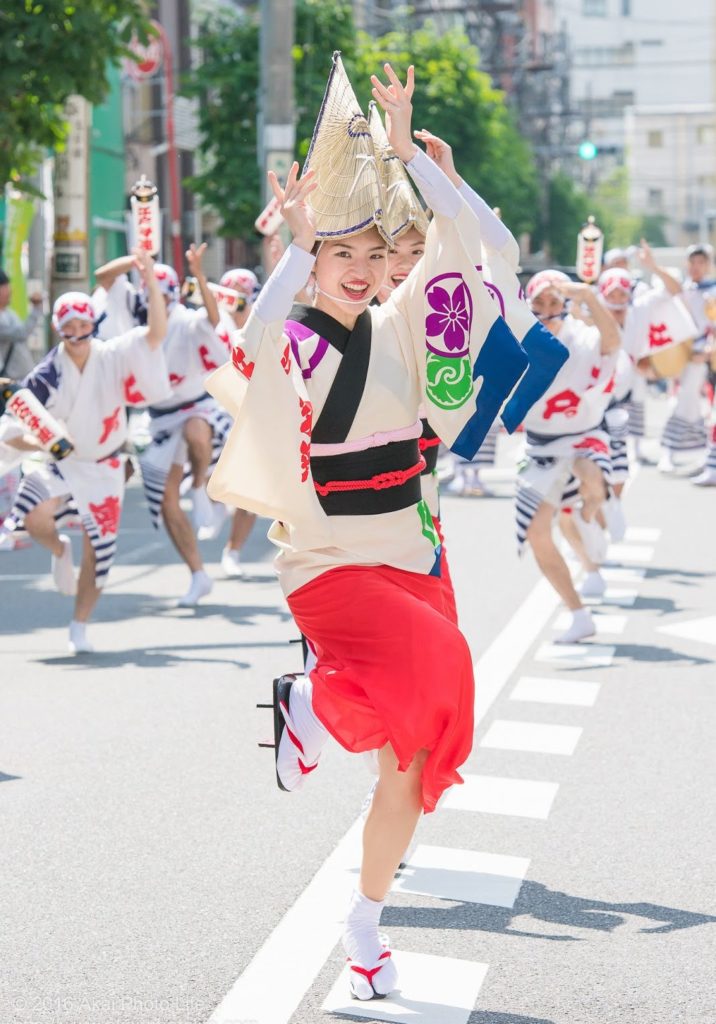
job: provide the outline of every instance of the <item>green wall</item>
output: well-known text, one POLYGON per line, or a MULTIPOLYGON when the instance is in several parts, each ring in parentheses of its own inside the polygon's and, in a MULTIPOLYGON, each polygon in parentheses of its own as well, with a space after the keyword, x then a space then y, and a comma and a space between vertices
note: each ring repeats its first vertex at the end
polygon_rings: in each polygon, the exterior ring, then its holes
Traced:
POLYGON ((108 73, 111 88, 105 104, 93 108, 90 148, 90 219, 89 264, 92 269, 106 261, 126 254, 126 238, 125 233, 103 227, 97 227, 92 223, 95 217, 124 223, 126 206, 125 179, 125 152, 123 130, 121 80, 119 68, 111 67, 108 73))

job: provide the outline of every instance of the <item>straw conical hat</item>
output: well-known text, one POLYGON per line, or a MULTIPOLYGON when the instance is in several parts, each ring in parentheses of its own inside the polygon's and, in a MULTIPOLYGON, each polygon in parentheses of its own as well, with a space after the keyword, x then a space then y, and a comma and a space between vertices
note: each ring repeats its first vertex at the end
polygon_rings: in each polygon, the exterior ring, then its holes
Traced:
POLYGON ((429 219, 420 202, 402 162, 392 149, 376 104, 370 102, 368 120, 375 148, 379 172, 382 179, 386 206, 382 225, 393 239, 398 238, 414 226, 424 237, 428 233, 429 219))
POLYGON ((310 195, 309 203, 314 213, 317 239, 327 239, 345 237, 359 233, 374 224, 389 242, 390 237, 382 225, 384 201, 381 181, 378 172, 372 136, 337 51, 333 56, 333 65, 303 171, 314 170, 317 187, 310 195))

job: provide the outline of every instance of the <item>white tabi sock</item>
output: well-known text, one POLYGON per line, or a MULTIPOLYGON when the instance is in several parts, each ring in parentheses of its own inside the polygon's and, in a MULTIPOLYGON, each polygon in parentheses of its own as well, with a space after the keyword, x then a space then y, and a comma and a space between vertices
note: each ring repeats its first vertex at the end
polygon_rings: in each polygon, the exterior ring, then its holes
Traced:
POLYGON ((381 938, 378 931, 379 920, 384 906, 384 901, 376 902, 355 890, 351 898, 342 938, 342 943, 350 963, 351 990, 356 998, 363 1000, 370 999, 376 995, 386 995, 397 986, 397 971, 388 950, 387 940, 381 938))
POLYGON ((565 632, 555 639, 555 643, 562 644, 572 644, 588 638, 596 634, 596 630, 592 616, 589 610, 585 608, 581 608, 572 612, 572 620, 570 626, 565 632))
POLYGON ((312 684, 310 678, 300 675, 291 686, 288 711, 290 721, 282 734, 277 755, 277 770, 283 784, 289 792, 298 789, 302 784, 308 769, 315 765, 323 747, 330 735, 313 711, 312 704, 312 684), (291 737, 291 732, 302 746, 302 752, 296 745, 291 737))

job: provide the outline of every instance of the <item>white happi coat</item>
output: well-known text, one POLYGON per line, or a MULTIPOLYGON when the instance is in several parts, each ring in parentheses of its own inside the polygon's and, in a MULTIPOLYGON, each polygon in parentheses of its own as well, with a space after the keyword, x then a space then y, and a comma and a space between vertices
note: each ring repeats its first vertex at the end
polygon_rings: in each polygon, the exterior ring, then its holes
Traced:
POLYGON ((148 400, 165 398, 169 393, 167 367, 161 347, 152 349, 146 343, 147 328, 138 327, 121 336, 104 342, 92 338, 89 357, 81 373, 67 354, 65 342, 54 348, 23 383, 66 429, 68 437, 74 443, 74 451, 59 463, 52 462, 30 473, 23 481, 10 519, 15 529, 33 507, 50 497, 71 496, 97 554, 97 584, 103 585, 114 552, 124 490, 124 463, 119 451, 127 438, 126 389, 140 389, 148 400))

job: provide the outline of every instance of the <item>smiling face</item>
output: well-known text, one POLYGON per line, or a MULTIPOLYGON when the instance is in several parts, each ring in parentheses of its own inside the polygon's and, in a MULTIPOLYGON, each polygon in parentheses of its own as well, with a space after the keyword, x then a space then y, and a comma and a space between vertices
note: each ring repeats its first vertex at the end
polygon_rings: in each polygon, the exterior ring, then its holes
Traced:
POLYGON ((314 266, 317 289, 316 307, 328 313, 341 322, 354 321, 368 306, 377 293, 386 276, 388 249, 387 245, 376 229, 372 228, 345 240, 323 242, 320 246, 314 266))
POLYGON ((76 317, 69 320, 62 326, 60 336, 65 343, 67 351, 73 358, 80 361, 89 354, 94 326, 94 322, 76 317))
POLYGON ((706 280, 710 276, 711 268, 711 261, 705 253, 697 253, 688 258, 688 274, 690 279, 696 283, 706 280))
POLYGON ((378 297, 381 303, 386 302, 394 289, 400 286, 423 255, 425 250, 425 240, 423 235, 413 227, 394 242, 394 248, 389 250, 387 260, 387 275, 384 285, 380 290, 378 297))

